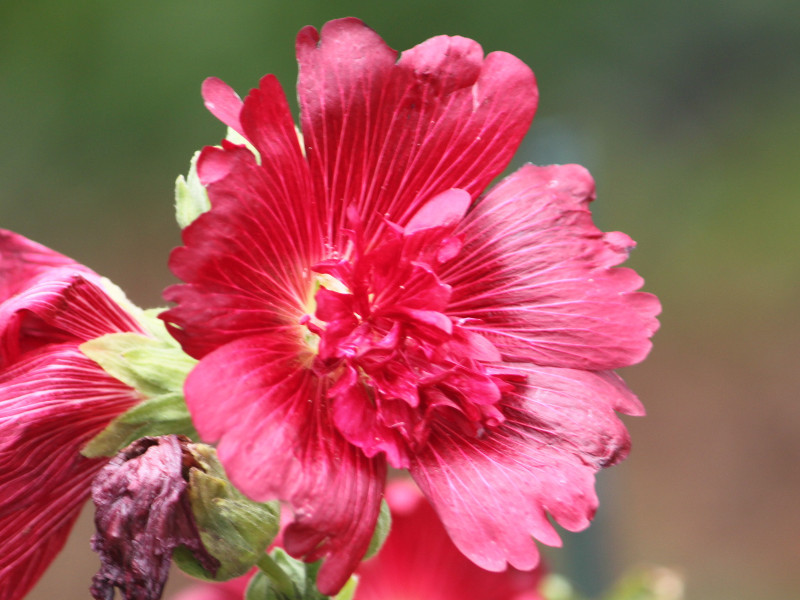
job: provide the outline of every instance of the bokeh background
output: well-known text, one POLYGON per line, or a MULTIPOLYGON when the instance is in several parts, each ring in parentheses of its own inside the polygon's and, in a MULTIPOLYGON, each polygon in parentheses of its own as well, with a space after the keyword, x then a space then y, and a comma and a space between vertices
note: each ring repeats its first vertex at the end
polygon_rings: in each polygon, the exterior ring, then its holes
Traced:
MULTIPOLYGON (((290 92, 295 80, 294 35, 303 26, 346 15, 360 16, 398 50, 443 32, 476 38, 487 51, 503 49, 523 58, 537 73, 542 98, 537 118, 515 161, 581 163, 590 168, 597 180, 596 220, 604 230, 624 230, 640 242, 630 261, 664 302, 663 324, 650 359, 624 374, 649 409, 646 419, 627 419, 635 442, 630 460, 600 476, 601 507, 596 528, 566 538, 566 547, 550 559, 592 594, 631 564, 665 564, 685 574, 689 600, 784 600, 800 597, 800 367, 800 249, 797 242, 800 225, 800 4, 794 0, 740 0, 567 2, 414 0, 395 1, 151 0, 112 2, 97 0, 0 1, 0 227, 13 229, 86 263, 124 287, 135 301, 146 306, 160 305, 160 290, 173 280, 166 267, 167 253, 180 241, 172 210, 173 182, 187 168, 192 151, 222 138, 224 128, 204 110, 198 89, 205 76, 218 75, 244 94, 266 72, 276 73, 290 92)), ((88 549, 89 511, 64 552, 30 598, 83 599, 97 561, 88 549)))

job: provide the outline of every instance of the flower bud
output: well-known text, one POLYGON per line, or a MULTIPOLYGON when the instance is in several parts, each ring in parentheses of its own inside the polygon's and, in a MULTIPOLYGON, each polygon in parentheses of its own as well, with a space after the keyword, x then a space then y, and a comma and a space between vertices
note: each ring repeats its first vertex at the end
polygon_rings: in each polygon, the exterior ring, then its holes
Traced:
POLYGON ((196 525, 187 491, 190 471, 199 467, 188 447, 189 439, 182 436, 171 435, 157 438, 142 438, 124 449, 99 472, 92 485, 92 498, 97 508, 95 519, 97 532, 92 539, 92 548, 100 555, 101 569, 93 578, 91 593, 96 600, 113 600, 115 587, 119 589, 125 600, 157 600, 161 596, 168 574, 173 550, 180 546, 187 548, 205 569, 215 573, 221 564, 203 545, 196 525))
POLYGON ((188 447, 200 468, 190 469, 188 494, 198 530, 204 546, 221 562, 216 572, 210 572, 205 565, 187 550, 179 548, 173 556, 176 563, 187 574, 204 579, 222 581, 243 575, 250 570, 262 556, 279 531, 280 511, 279 502, 261 503, 252 501, 241 493, 229 482, 213 448, 203 444, 193 444, 188 447))

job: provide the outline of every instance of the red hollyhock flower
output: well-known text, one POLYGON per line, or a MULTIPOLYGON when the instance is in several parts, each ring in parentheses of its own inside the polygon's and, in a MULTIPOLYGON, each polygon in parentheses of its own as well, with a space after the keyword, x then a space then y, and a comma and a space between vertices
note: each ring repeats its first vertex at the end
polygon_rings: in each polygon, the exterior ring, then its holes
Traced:
POLYGON ((226 142, 203 150, 196 168, 213 207, 183 230, 183 244, 169 259, 173 272, 186 283, 169 288, 164 296, 178 305, 161 315, 188 353, 202 360, 186 381, 187 402, 202 438, 219 442, 218 454, 235 484, 256 500, 279 498, 294 506, 295 519, 285 532, 288 552, 311 562, 326 557, 317 581, 323 594, 338 591, 365 553, 378 512, 387 465, 408 469, 438 513, 456 546, 483 569, 534 568, 539 557, 533 537, 547 544, 561 543, 546 514, 571 531, 586 527, 595 510, 594 473, 626 455, 630 438, 613 411, 642 414, 641 406, 612 370, 644 359, 660 306, 654 296, 636 291, 643 282, 634 271, 617 267, 634 243, 622 233, 603 234, 593 225, 587 204, 595 197, 592 177, 580 166, 523 167, 482 196, 483 190, 507 165, 530 124, 538 102, 532 71, 514 56, 497 51, 485 57, 478 43, 461 37, 435 37, 398 56, 378 35, 354 18, 302 30, 297 39, 302 139, 299 143, 285 95, 274 76, 266 76, 243 102, 221 80, 207 79, 202 90, 209 110, 255 148, 226 142))
POLYGON ((80 449, 112 420, 139 400, 138 394, 106 373, 77 349, 81 343, 108 333, 132 331, 143 333, 136 321, 108 296, 98 275, 66 257, 11 232, 0 230, 0 600, 19 600, 30 590, 62 547, 90 492, 91 480, 107 460, 81 457, 80 449))

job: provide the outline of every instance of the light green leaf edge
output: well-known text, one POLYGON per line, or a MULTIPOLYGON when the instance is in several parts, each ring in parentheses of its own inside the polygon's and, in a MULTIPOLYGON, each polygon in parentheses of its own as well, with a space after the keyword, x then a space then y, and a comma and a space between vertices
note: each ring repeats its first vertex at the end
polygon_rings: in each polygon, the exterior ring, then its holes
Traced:
POLYGON ((135 333, 116 333, 106 335, 82 344, 80 350, 110 375, 138 391, 144 400, 116 418, 100 433, 85 446, 81 452, 85 457, 111 456, 140 437, 164 435, 173 433, 186 435, 193 439, 198 439, 183 397, 183 382, 197 361, 184 353, 174 341, 167 342, 135 333))
POLYGON ((390 509, 385 499, 381 503, 379 515, 374 532, 364 558, 364 560, 368 559, 376 555, 384 543, 390 531, 392 522, 390 509))
POLYGON ((190 168, 186 178, 180 174, 175 183, 175 203, 176 219, 182 230, 202 214, 211 208, 207 192, 200 182, 197 172, 196 166, 200 151, 194 153, 190 162, 190 168))

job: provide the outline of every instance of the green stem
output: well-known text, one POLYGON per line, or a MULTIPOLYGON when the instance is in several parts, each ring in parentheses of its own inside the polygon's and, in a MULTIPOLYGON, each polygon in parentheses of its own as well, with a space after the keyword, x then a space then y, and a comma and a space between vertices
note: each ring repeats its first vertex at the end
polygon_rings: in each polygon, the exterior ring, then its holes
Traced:
POLYGON ((286 597, 288 599, 295 598, 296 594, 296 590, 294 585, 290 578, 272 558, 269 554, 264 553, 256 563, 260 570, 268 576, 275 586, 276 591, 278 591, 282 597, 286 597))

